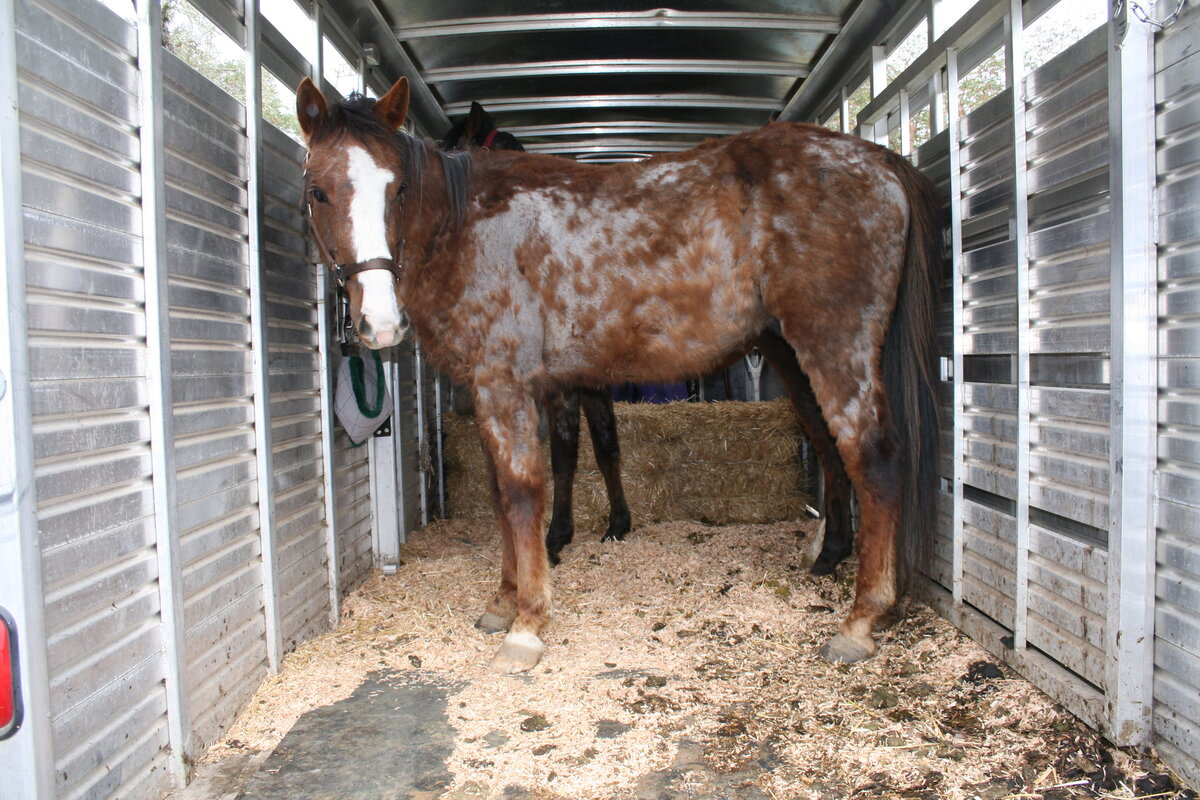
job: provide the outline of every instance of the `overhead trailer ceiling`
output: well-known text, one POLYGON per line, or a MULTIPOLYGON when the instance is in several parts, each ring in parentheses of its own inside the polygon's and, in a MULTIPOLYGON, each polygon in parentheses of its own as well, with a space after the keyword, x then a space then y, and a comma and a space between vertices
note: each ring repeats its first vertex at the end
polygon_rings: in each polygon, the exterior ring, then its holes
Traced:
POLYGON ((518 136, 528 150, 596 161, 626 160, 690 148, 704 139, 749 130, 780 116, 796 117, 799 97, 829 83, 848 60, 862 56, 867 41, 893 19, 901 3, 876 0, 727 0, 723 2, 681 2, 670 8, 613 0, 607 2, 435 0, 352 0, 378 28, 389 27, 395 38, 384 48, 400 56, 401 71, 422 82, 448 118, 465 116, 472 101, 482 102, 500 127, 518 136))

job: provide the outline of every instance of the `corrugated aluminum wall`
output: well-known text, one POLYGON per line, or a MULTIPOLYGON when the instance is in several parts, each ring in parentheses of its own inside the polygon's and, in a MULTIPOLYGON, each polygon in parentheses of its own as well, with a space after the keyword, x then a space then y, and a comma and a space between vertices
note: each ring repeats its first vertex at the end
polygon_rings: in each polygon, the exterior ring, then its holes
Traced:
POLYGON ((169 788, 167 707, 151 477, 139 171, 137 38, 132 27, 95 3, 22 3, 16 4, 20 97, 30 361, 37 479, 37 520, 43 552, 55 776, 59 797, 154 797, 169 788))
POLYGON ((366 576, 373 563, 372 550, 371 485, 367 446, 355 447, 339 423, 336 428, 334 443, 337 532, 339 543, 339 557, 338 573, 342 587, 356 587, 366 576))
POLYGON ((1200 8, 1191 5, 1177 23, 1158 36, 1156 54, 1159 220, 1159 513, 1157 539, 1154 710, 1155 742, 1161 753, 1195 784, 1200 784, 1200 123, 1200 8))
POLYGON ((254 365, 251 351, 245 115, 242 105, 172 55, 165 53, 164 86, 171 342, 180 536, 189 697, 197 745, 203 747, 218 738, 222 729, 267 671, 254 407, 254 365))
POLYGON ((1107 372, 1110 343, 1108 168, 1109 154, 1107 88, 1106 28, 1101 27, 1031 74, 1024 81, 1027 141, 1029 358, 1029 536, 1026 641, 1102 690, 1106 687, 1105 628, 1107 623, 1110 403, 1107 372))
MULTIPOLYGON (((302 147, 264 123, 257 160, 244 106, 162 49, 162 219, 143 200, 147 145, 156 133, 143 116, 138 27, 93 0, 16 0, 15 9, 20 115, 23 220, 38 531, 44 580, 53 764, 58 797, 161 797, 183 773, 183 765, 221 735, 277 657, 268 641, 274 626, 282 652, 329 628, 335 603, 365 577, 374 560, 367 448, 351 449, 340 427, 324 429, 328 407, 318 274, 309 256, 300 208, 302 147), (169 352, 158 373, 148 340, 159 335, 148 304, 156 289, 142 250, 153 226, 164 235, 169 352), (170 404, 169 442, 154 439, 155 374, 165 375, 170 404), (164 493, 154 469, 154 452, 166 453, 172 481, 164 493), (252 348, 257 323, 265 335, 261 354, 252 348), (164 605, 174 596, 182 603, 177 620, 164 605), (174 506, 155 508, 162 497, 174 497, 174 506), (337 536, 330 542, 329 509, 337 536)), ((309 68, 264 22, 274 72, 307 74, 309 68)), ((234 16, 221 16, 229 31, 244 38, 234 16)))
MULTIPOLYGON (((930 599, 941 611, 1078 715, 1123 743, 1153 743, 1194 782, 1200 774, 1200 524, 1200 394, 1195 361, 1199 357, 1200 149, 1196 145, 1200 89, 1196 7, 1157 36, 1155 97, 1147 96, 1151 28, 1118 3, 1109 10, 1128 21, 1095 31, 1009 89, 966 115, 913 153, 914 161, 941 182, 944 156, 949 154, 955 261, 941 321, 945 426, 940 509, 930 599), (1157 107, 1158 273, 1155 287, 1150 256, 1149 129, 1150 107, 1157 107), (1158 296, 1158 348, 1151 342, 1154 312, 1141 306, 1158 296), (1155 562, 1149 562, 1153 519, 1158 524, 1155 562), (1157 450, 1157 484, 1147 480, 1157 450), (1148 392, 1157 387, 1157 412, 1148 392)), ((1019 19, 1045 10, 1049 3, 980 2, 891 85, 879 88, 859 117, 860 130, 880 140, 905 119, 905 100, 927 103, 926 85, 949 88, 952 114, 959 77, 998 45, 1007 47, 1011 65, 1021 53, 1019 19)), ((816 118, 825 119, 839 99, 831 97, 816 118)), ((882 49, 864 63, 879 69, 882 49)))
POLYGON ((298 212, 298 199, 303 195, 302 175, 297 166, 303 161, 304 149, 277 129, 264 126, 264 265, 267 275, 266 288, 273 458, 279 578, 282 589, 282 634, 288 650, 327 627, 330 613, 327 528, 325 517, 325 479, 322 458, 322 355, 318 339, 317 270, 308 267, 305 222, 298 212))
MULTIPOLYGON (((1102 724, 1106 672, 1108 480, 1109 228, 1107 201, 1108 161, 1105 30, 1100 28, 1025 78, 1022 95, 1026 170, 1017 182, 1012 89, 1005 90, 958 121, 961 253, 961 407, 944 422, 958 424, 963 441, 961 534, 955 539, 952 494, 944 491, 932 578, 997 625, 989 634, 1059 699, 1096 724, 1102 724), (1024 367, 1029 379, 1027 407, 1019 408, 1018 376, 1024 367), (1015 214, 1024 214, 1029 233, 1019 253, 1015 214), (1028 518, 1020 538, 1018 518, 1028 518)), ((954 432, 949 431, 947 457, 953 456, 954 432)), ((947 488, 953 478, 952 464, 946 464, 947 488)))

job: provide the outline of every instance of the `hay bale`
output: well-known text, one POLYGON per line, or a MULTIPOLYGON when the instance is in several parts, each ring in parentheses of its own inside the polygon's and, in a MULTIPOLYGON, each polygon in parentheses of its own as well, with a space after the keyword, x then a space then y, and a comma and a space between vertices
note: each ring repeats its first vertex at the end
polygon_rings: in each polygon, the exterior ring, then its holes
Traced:
MULTIPOLYGON (((785 399, 765 402, 741 402, 646 404, 616 403, 615 408, 622 453, 622 478, 635 525, 688 520, 717 524, 767 523, 799 518, 811 499, 806 487, 813 485, 800 457, 801 433, 789 403, 785 399)), ((447 513, 452 519, 493 520, 494 512, 480 443, 473 419, 449 413, 445 419, 447 475, 447 513)), ((593 455, 590 438, 584 428, 580 436, 579 466, 575 486, 575 521, 577 533, 602 532, 608 523, 608 498, 593 455)), ((548 492, 553 487, 549 470, 549 447, 545 445, 548 492)))

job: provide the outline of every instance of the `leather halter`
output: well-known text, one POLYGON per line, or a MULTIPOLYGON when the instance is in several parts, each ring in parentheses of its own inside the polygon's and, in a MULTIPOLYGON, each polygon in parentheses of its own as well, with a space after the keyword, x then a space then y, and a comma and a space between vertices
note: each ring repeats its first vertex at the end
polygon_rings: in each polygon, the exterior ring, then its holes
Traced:
POLYGON ((492 147, 499 131, 495 128, 492 128, 487 134, 481 146, 482 150, 490 150, 492 147))
POLYGON ((385 269, 392 273, 394 280, 399 281, 402 276, 402 266, 399 254, 392 260, 381 257, 374 258, 352 263, 336 263, 332 257, 315 224, 312 224, 313 217, 311 207, 311 201, 307 204, 310 223, 309 227, 317 244, 323 261, 328 265, 339 285, 343 288, 347 280, 351 277, 362 272, 374 269, 385 269))

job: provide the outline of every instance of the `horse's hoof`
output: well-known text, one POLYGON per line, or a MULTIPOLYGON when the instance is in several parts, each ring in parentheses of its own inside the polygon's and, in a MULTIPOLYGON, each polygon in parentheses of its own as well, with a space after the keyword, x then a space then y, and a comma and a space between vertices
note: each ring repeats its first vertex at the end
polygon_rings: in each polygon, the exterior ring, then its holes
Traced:
POLYGON ((628 515, 611 520, 606 532, 602 538, 602 542, 609 541, 623 541, 632 528, 631 519, 628 515))
POLYGON ((502 674, 514 674, 528 671, 537 665, 546 646, 537 635, 530 633, 515 633, 511 632, 506 635, 499 650, 491 662, 491 669, 495 672, 502 674))
POLYGON ((814 576, 822 576, 829 575, 834 573, 839 562, 840 558, 822 553, 813 563, 809 569, 809 573, 814 576))
POLYGON ((843 634, 838 634, 821 648, 820 655, 827 661, 834 664, 849 664, 859 662, 871 657, 876 649, 873 641, 868 637, 865 642, 853 639, 843 634))
POLYGON ((512 620, 491 611, 485 611, 475 623, 474 627, 486 633, 491 634, 504 632, 508 630, 511 624, 512 620))

